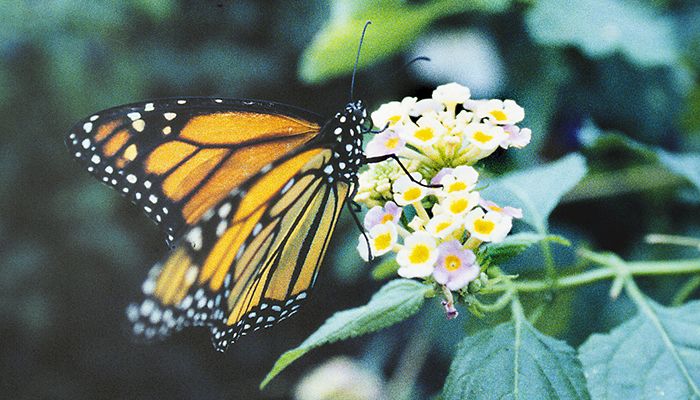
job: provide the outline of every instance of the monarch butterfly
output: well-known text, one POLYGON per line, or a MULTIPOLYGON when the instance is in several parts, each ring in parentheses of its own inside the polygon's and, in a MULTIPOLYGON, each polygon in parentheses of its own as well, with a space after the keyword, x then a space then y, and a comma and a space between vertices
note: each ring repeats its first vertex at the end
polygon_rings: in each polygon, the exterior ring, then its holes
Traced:
POLYGON ((161 338, 187 326, 205 326, 210 329, 215 348, 221 352, 243 335, 270 326, 295 314, 313 285, 342 207, 355 192, 358 168, 365 163, 382 161, 395 155, 367 159, 362 150, 363 134, 371 129, 365 126, 367 112, 361 101, 352 101, 326 123, 311 112, 274 102, 207 98, 176 98, 129 104, 99 112, 77 123, 66 138, 66 144, 77 160, 98 179, 115 188, 137 205, 163 229, 173 250, 151 269, 142 287, 145 298, 141 303, 128 305, 127 315, 135 335, 146 339, 161 338))

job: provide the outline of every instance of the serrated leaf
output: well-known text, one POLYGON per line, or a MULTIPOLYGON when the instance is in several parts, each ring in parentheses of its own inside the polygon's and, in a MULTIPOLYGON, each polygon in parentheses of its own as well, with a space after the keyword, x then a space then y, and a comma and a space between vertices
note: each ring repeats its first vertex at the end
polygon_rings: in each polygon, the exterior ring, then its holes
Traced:
POLYGON ((497 179, 490 181, 488 186, 482 192, 483 197, 504 206, 513 206, 523 209, 523 221, 529 224, 539 233, 547 233, 547 220, 550 214, 559 202, 562 196, 577 184, 583 177, 587 170, 585 160, 580 154, 574 153, 557 161, 527 170, 520 171, 505 175, 497 179))
POLYGON ((418 311, 423 303, 426 295, 431 287, 413 280, 397 279, 386 284, 373 296, 368 304, 360 307, 339 312, 332 316, 315 332, 297 347, 284 353, 278 360, 260 385, 262 390, 272 379, 293 362, 311 350, 323 345, 373 332, 393 325, 409 317, 418 311))
POLYGON ((663 65, 675 67, 679 59, 679 51, 672 19, 657 14, 650 8, 638 2, 630 2, 622 0, 581 0, 573 2, 564 0, 542 0, 534 3, 526 17, 527 30, 536 42, 547 45, 560 46, 571 45, 579 48, 590 57, 597 58, 605 57, 617 51, 622 53, 632 62, 641 66, 654 66, 663 65))
POLYGON ((456 399, 585 399, 589 399, 582 367, 576 356, 575 350, 562 341, 546 336, 539 332, 521 315, 510 322, 482 331, 474 336, 465 338, 459 346, 448 375, 442 396, 445 400, 456 399))
POLYGON ((373 64, 407 48, 436 19, 470 10, 480 10, 494 12, 504 10, 510 4, 510 0, 486 1, 441 0, 415 4, 399 0, 366 1, 348 0, 337 0, 332 3, 331 17, 316 35, 301 57, 299 68, 299 75, 302 80, 311 83, 317 83, 351 72, 354 65, 360 34, 366 21, 372 21, 362 48, 362 54, 359 60, 358 69, 373 64))
POLYGON ((677 308, 668 308, 648 300, 652 315, 641 313, 632 319, 620 325, 608 334, 594 334, 579 349, 580 355, 588 380, 588 387, 593 399, 696 399, 700 397, 700 301, 696 301, 677 308))
POLYGON ((505 240, 499 243, 488 243, 484 248, 490 262, 497 265, 505 261, 518 255, 526 250, 530 247, 540 242, 552 242, 567 246, 572 244, 565 238, 558 235, 549 235, 533 232, 522 232, 507 236, 505 240))

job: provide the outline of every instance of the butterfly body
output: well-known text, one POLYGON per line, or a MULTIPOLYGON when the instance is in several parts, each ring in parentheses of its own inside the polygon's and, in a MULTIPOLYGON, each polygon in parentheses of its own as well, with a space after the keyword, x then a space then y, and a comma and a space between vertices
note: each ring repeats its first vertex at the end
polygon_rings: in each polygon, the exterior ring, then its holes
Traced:
POLYGON ((141 289, 146 299, 128 306, 127 313, 134 334, 145 339, 161 338, 187 326, 205 326, 210 329, 215 347, 222 351, 241 336, 272 325, 295 313, 313 285, 341 209, 357 185, 357 172, 365 159, 362 149, 362 127, 368 114, 360 101, 352 102, 325 124, 313 113, 272 102, 207 98, 183 98, 137 103, 102 111, 76 124, 65 140, 70 151, 98 179, 116 189, 143 209, 166 232, 167 242, 175 248, 152 268, 141 289))

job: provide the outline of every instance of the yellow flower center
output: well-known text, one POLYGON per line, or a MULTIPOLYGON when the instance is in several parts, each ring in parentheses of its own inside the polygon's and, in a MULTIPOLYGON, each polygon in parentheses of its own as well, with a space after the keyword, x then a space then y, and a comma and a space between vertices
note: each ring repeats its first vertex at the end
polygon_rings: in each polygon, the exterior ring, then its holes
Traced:
POLYGON ((454 201, 450 204, 449 208, 452 213, 457 214, 461 213, 465 211, 469 203, 467 199, 461 198, 454 201))
POLYGON ((495 223, 492 221, 479 219, 474 222, 474 228, 477 233, 487 235, 491 233, 495 227, 495 223))
POLYGON ((427 245, 422 244, 418 244, 412 248, 409 258, 410 262, 414 264, 420 264, 425 263, 429 258, 430 254, 430 250, 427 245))
POLYGON ((420 197, 422 192, 420 189, 421 188, 413 187, 405 191, 403 196, 406 201, 410 202, 414 201, 420 197))
POLYGON ((493 137, 494 136, 486 134, 482 131, 478 131, 474 133, 473 138, 477 141, 482 143, 486 143, 490 141, 493 137))
POLYGON ((381 223, 384 223, 393 221, 393 215, 388 213, 386 215, 385 213, 381 220, 381 223))
POLYGON ((490 209, 497 212, 501 212, 503 209, 500 207, 496 205, 492 205, 488 207, 490 209))
POLYGON ((440 232, 452 225, 451 224, 451 223, 446 221, 438 224, 437 225, 435 229, 436 229, 436 232, 440 232))
POLYGON ((390 138, 390 139, 386 141, 385 146, 389 149, 395 149, 399 143, 399 138, 395 137, 394 138, 390 138))
POLYGON ((499 110, 494 110, 489 113, 498 121, 503 121, 507 120, 507 116, 503 111, 499 110))
POLYGON ((422 141, 428 141, 434 138, 434 133, 432 128, 428 127, 418 128, 414 133, 414 137, 422 141))
POLYGON ((445 259, 445 268, 449 271, 451 272, 456 270, 460 268, 461 266, 461 260, 457 256, 450 254, 452 255, 448 255, 445 259))
POLYGON ((400 121, 401 117, 401 115, 399 115, 389 116, 388 121, 390 122, 390 126, 395 124, 400 121))
POLYGON ((467 189, 467 185, 464 182, 458 181, 456 182, 455 182, 450 185, 449 186, 447 191, 450 192, 460 191, 463 190, 467 189))
POLYGON ((382 251, 385 250, 391 246, 392 238, 391 234, 388 232, 378 235, 374 240, 375 247, 378 251, 382 251))

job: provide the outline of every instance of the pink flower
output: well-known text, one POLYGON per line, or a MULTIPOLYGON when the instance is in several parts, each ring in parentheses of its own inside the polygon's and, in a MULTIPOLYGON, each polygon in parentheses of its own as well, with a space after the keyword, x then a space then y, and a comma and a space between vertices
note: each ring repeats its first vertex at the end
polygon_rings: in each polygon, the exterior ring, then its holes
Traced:
POLYGON ((388 222, 398 223, 400 217, 402 212, 402 208, 398 206, 392 201, 388 201, 383 207, 379 206, 374 207, 368 211, 364 218, 364 228, 369 231, 376 225, 388 222))
POLYGON ((505 131, 508 135, 507 139, 502 142, 501 145, 502 148, 514 147, 517 148, 522 148, 529 144, 531 140, 532 133, 529 128, 522 128, 522 129, 515 125, 507 125, 503 127, 505 131))
POLYGON ((431 180, 431 184, 436 185, 441 183, 439 182, 443 179, 442 178, 452 173, 455 170, 452 168, 442 168, 431 180))
POLYGON ((442 243, 438 247, 438 257, 436 266, 433 272, 433 276, 438 283, 443 284, 450 290, 459 290, 478 277, 480 273, 480 269, 476 262, 476 257, 472 251, 463 248, 459 241, 455 240, 442 243))
POLYGON ((503 214, 512 218, 522 218, 523 214, 522 209, 508 206, 504 207, 500 207, 495 203, 491 201, 485 200, 482 198, 479 203, 481 207, 487 210, 494 211, 503 214))
POLYGON ((388 129, 376 135, 367 145, 365 152, 368 157, 374 157, 389 154, 396 154, 405 147, 406 141, 402 138, 399 135, 394 129, 388 129))

